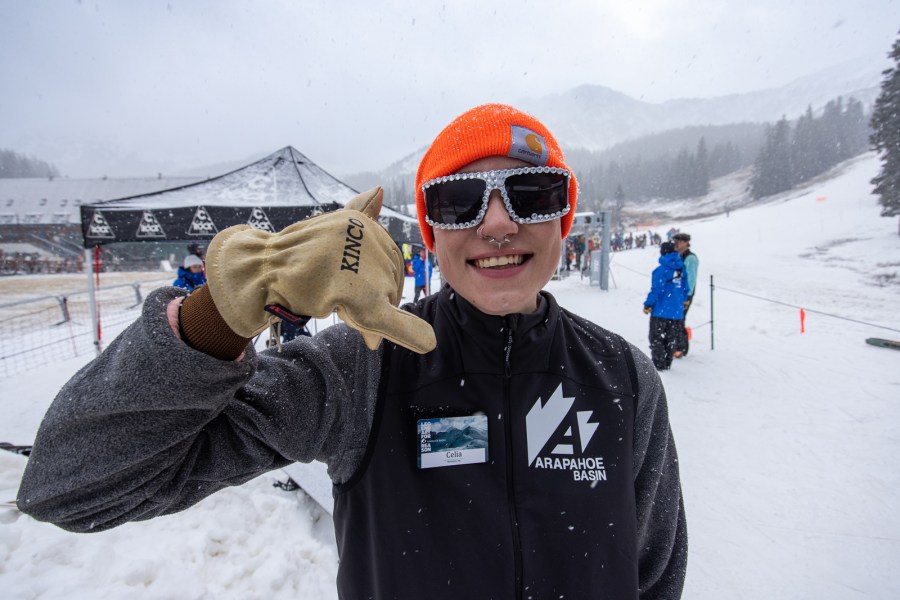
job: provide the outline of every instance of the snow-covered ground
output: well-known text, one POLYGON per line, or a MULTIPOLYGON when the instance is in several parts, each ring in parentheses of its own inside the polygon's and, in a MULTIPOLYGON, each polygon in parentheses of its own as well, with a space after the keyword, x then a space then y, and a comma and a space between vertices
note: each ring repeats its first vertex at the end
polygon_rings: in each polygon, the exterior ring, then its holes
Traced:
MULTIPOLYGON (((693 248, 700 258, 700 284, 688 321, 695 333, 690 355, 663 373, 679 452, 690 539, 686 600, 900 598, 900 401, 900 352, 865 345, 865 337, 900 338, 900 243, 896 220, 881 218, 869 182, 879 167, 871 153, 835 170, 835 176, 766 203, 698 221, 669 223, 693 235, 693 248), (710 325, 710 274, 715 276, 714 325, 710 325), (889 328, 883 329, 821 314, 826 313, 889 328), (800 333, 800 306, 806 309, 805 333, 800 333)), ((0 589, 2 598, 180 598, 333 598, 337 558, 328 516, 302 495, 272 488, 279 472, 219 493, 183 513, 95 534, 75 535, 35 521, 11 508, 0 508, 0 589)), ((647 350, 647 318, 640 312, 657 255, 653 248, 615 254, 612 264, 614 283, 606 293, 575 276, 548 285, 561 304, 615 331, 647 350)), ((30 444, 43 412, 60 386, 85 360, 78 358, 0 381, 0 441, 30 444)), ((0 452, 0 502, 14 499, 25 458, 0 452)))

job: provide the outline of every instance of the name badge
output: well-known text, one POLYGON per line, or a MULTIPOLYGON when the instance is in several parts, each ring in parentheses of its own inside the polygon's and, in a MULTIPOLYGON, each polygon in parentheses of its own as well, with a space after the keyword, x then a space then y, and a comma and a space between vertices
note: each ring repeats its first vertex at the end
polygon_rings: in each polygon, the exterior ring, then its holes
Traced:
POLYGON ((471 415, 473 416, 452 417, 421 419, 417 421, 417 465, 421 469, 488 462, 488 417, 484 415, 471 415))

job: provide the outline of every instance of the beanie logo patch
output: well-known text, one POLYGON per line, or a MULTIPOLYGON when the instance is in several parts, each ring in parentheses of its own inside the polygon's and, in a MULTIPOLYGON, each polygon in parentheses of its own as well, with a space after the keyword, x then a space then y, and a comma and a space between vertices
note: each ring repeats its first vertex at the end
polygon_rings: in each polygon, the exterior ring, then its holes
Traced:
POLYGON ((546 166, 549 159, 549 155, 544 137, 529 129, 521 126, 511 125, 511 136, 512 142, 508 156, 514 158, 522 160, 538 166, 546 166))

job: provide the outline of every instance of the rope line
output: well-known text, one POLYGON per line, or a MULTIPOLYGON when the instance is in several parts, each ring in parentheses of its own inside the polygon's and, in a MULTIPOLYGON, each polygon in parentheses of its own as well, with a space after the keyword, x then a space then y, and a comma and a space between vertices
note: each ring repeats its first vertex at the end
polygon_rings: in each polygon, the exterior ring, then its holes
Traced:
MULTIPOLYGON (((889 327, 834 314, 784 302, 732 289, 715 284, 714 289, 721 290, 784 306, 792 308, 801 309, 807 312, 855 323, 871 327, 900 333, 900 329, 889 327)), ((649 278, 650 276, 644 273, 617 263, 616 268, 624 269, 629 271, 649 278)))
POLYGON ((715 287, 716 290, 722 290, 746 296, 771 303, 804 310, 806 312, 813 313, 868 326, 887 330, 900 333, 900 329, 893 328, 863 321, 847 317, 813 309, 763 297, 740 291, 727 288, 716 284, 715 287))
MULTIPOLYGON (((650 278, 651 276, 644 272, 638 271, 617 263, 616 268, 621 268, 640 275, 646 278, 650 278)), ((612 267, 612 260, 610 263, 610 267, 612 267)))

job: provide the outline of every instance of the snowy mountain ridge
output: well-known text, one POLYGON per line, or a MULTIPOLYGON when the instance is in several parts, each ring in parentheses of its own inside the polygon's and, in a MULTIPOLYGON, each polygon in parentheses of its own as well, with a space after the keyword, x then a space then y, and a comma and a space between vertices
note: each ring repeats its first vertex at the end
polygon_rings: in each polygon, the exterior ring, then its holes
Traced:
MULTIPOLYGON (((521 99, 516 104, 545 121, 567 150, 583 149, 595 151, 650 134, 691 125, 722 124, 745 122, 775 121, 783 115, 796 117, 810 105, 817 109, 836 96, 854 97, 869 105, 878 94, 882 70, 889 65, 883 56, 855 59, 771 89, 711 98, 681 98, 658 103, 646 102, 601 85, 585 84, 560 93, 521 99)), ((164 175, 210 177, 228 172, 273 152, 277 148, 247 148, 245 160, 225 160, 210 164, 209 158, 197 155, 197 150, 183 148, 173 152, 161 142, 136 147, 111 138, 32 135, 19 139, 16 151, 33 155, 54 164, 65 177, 127 177, 164 175)), ((374 173, 335 173, 357 189, 399 181, 411 182, 425 147, 421 147, 374 173)), ((322 160, 303 140, 285 139, 281 145, 292 145, 315 161, 322 160)), ((407 125, 411 139, 426 138, 412 125, 407 125)), ((321 164, 328 172, 333 172, 328 164, 321 164)))
MULTIPOLYGON (((562 93, 523 99, 518 106, 543 120, 567 151, 581 149, 596 151, 607 149, 619 143, 652 134, 693 125, 721 125, 748 122, 775 122, 783 116, 795 119, 810 106, 817 112, 828 102, 838 97, 858 99, 868 110, 880 91, 881 73, 889 64, 885 61, 865 57, 848 61, 807 76, 783 86, 742 94, 734 94, 712 98, 682 98, 659 103, 648 103, 601 85, 582 85, 562 93)), ((393 163, 380 172, 347 177, 354 180, 359 177, 372 185, 403 180, 412 182, 418 164, 426 150, 427 145, 393 163)))
POLYGON ((838 96, 855 98, 868 107, 873 103, 879 91, 882 69, 889 65, 867 59, 852 60, 799 79, 784 86, 742 94, 734 94, 712 98, 690 98, 676 99, 657 104, 640 101, 601 86, 580 86, 565 93, 523 102, 523 107, 543 119, 565 147, 603 150, 620 142, 650 134, 691 125, 718 125, 746 122, 773 122, 784 116, 795 119, 811 105, 815 111, 838 96))

